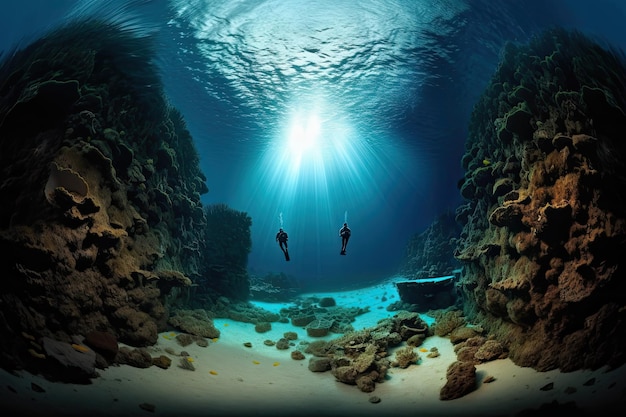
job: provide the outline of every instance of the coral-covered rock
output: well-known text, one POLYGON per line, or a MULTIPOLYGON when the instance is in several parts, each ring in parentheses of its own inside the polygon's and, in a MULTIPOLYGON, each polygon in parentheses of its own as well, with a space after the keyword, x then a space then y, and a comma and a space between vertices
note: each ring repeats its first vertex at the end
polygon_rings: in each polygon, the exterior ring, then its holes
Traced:
POLYGON ((302 352, 298 350, 293 350, 290 355, 293 360, 304 360, 305 358, 304 354, 302 352))
POLYGON ((327 357, 313 357, 309 359, 308 369, 313 372, 323 372, 327 371, 331 369, 331 359, 327 357))
MULTIPOLYGON (((622 132, 626 122, 626 101, 622 90, 626 80, 626 66, 611 52, 603 49, 580 33, 555 28, 532 40, 528 46, 506 46, 501 65, 472 113, 466 151, 462 161, 466 173, 462 183, 472 183, 476 189, 461 195, 468 200, 457 211, 464 224, 455 253, 464 266, 459 284, 463 298, 463 308, 468 320, 479 324, 503 346, 515 363, 543 371, 558 368, 566 371, 622 365, 626 360, 626 317, 617 311, 623 309, 626 284, 620 273, 626 266, 623 250, 626 233, 626 153, 622 132), (477 182, 480 161, 491 157, 492 177, 497 179, 489 189, 482 191, 491 181, 477 182), (588 354, 591 339, 594 344, 593 355, 588 354), (499 166, 493 155, 505 163, 499 166), (612 325, 600 324, 599 317, 612 325)), ((499 356, 501 348, 493 340, 478 353, 465 345, 460 353, 469 361, 476 353, 481 360, 499 356)))
POLYGON ((392 366, 402 368, 404 369, 408 367, 413 364, 416 364, 419 359, 419 355, 415 352, 412 346, 407 346, 396 351, 395 355, 395 359, 391 363, 392 366))
POLYGON ((148 368, 153 365, 153 359, 147 349, 143 348, 130 348, 123 345, 118 352, 116 359, 116 363, 123 364, 139 368, 148 368))
POLYGON ((426 230, 413 236, 407 245, 406 256, 400 269, 399 273, 408 279, 430 278, 453 275, 454 271, 461 266, 454 256, 455 245, 460 233, 460 226, 455 219, 454 212, 445 212, 436 218, 426 230))
POLYGON ((171 365, 171 359, 168 357, 164 355, 160 355, 160 356, 152 358, 152 364, 162 369, 168 369, 171 365))
POLYGON ((264 333, 270 331, 272 327, 270 322, 260 322, 255 325, 255 331, 258 333, 264 333))
POLYGON ((476 389, 476 369, 473 363, 469 362, 456 361, 449 366, 446 373, 446 382, 440 391, 440 400, 446 401, 456 399, 465 396, 476 389))
POLYGON ((190 310, 185 310, 179 309, 174 311, 168 322, 171 325, 183 331, 192 335, 204 337, 211 339, 220 337, 221 332, 215 327, 212 319, 208 315, 206 311, 202 309, 190 310))
POLYGON ((170 303, 199 276, 202 263, 199 247, 204 237, 204 216, 199 193, 208 191, 200 169, 198 155, 180 114, 166 100, 154 61, 149 39, 111 23, 92 19, 64 25, 0 62, 0 77, 11 74, 11 81, 0 79, 0 132, 1 138, 0 163, 4 168, 0 184, 3 203, 0 207, 0 268, 6 272, 1 284, 2 332, 0 366, 10 369, 27 365, 37 374, 36 363, 23 364, 20 356, 14 354, 20 331, 40 337, 69 341, 72 335, 86 335, 99 354, 112 356, 115 348, 102 347, 92 331, 115 335, 121 342, 135 346, 154 345, 158 331, 165 328, 170 303), (167 164, 159 160, 161 148, 169 151, 167 164))
POLYGON ((320 318, 314 320, 306 326, 307 335, 311 337, 322 337, 326 336, 329 332, 332 326, 334 321, 330 319, 320 318))

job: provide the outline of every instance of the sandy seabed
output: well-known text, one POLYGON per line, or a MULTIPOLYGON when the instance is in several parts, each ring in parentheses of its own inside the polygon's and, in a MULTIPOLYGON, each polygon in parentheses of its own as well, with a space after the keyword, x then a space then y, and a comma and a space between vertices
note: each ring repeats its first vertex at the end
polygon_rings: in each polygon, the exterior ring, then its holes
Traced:
MULTIPOLYGON (((319 340, 308 337, 305 330, 286 323, 273 323, 270 332, 257 333, 252 324, 217 318, 215 324, 222 336, 207 347, 192 345, 182 348, 168 332, 160 334, 157 345, 150 348, 152 356, 167 355, 173 359, 171 368, 163 369, 154 366, 144 369, 127 366, 115 366, 99 371, 100 376, 88 385, 55 383, 25 372, 13 374, 0 369, 0 405, 5 416, 189 416, 420 416, 513 416, 525 410, 539 409, 547 404, 575 404, 578 409, 569 415, 611 414, 611 410, 622 410, 626 403, 626 365, 613 370, 604 369, 563 373, 558 371, 540 372, 517 366, 507 359, 477 365, 477 390, 463 397, 448 401, 440 401, 439 393, 446 380, 446 369, 457 359, 452 345, 447 338, 429 337, 421 348, 437 348, 441 356, 432 359, 420 352, 421 361, 405 369, 391 368, 386 382, 377 384, 373 393, 362 393, 357 387, 337 382, 330 372, 314 373, 308 369, 309 353, 304 360, 293 360, 290 353, 298 348, 299 341, 319 340), (278 341, 286 332, 297 332, 298 338, 291 349, 282 350, 264 344, 264 340, 278 341), (186 350, 193 360, 194 372, 177 366, 179 359, 164 351, 169 347, 178 352, 186 350), (482 382, 488 377, 494 377, 493 382, 482 382), (374 403, 369 400, 375 396, 381 401, 374 403), (245 347, 244 342, 250 342, 253 347, 245 347), (44 390, 34 389, 34 384, 44 390)), ((340 306, 370 306, 370 312, 357 317, 353 325, 356 330, 376 325, 378 320, 396 314, 386 310, 386 306, 398 297, 392 280, 371 287, 341 292, 306 294, 302 296, 334 297, 340 306)), ((277 312, 288 305, 255 302, 258 306, 277 312)), ((339 335, 330 335, 324 339, 333 339, 339 335)))

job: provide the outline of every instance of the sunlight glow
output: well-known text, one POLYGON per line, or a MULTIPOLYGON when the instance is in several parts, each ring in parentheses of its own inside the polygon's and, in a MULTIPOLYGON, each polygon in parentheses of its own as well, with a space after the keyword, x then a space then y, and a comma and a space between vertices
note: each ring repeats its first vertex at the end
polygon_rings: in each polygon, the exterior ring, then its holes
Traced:
POLYGON ((299 156, 306 152, 315 150, 320 132, 320 121, 318 115, 312 114, 303 122, 299 117, 295 120, 292 123, 288 139, 288 144, 290 149, 293 154, 299 156))

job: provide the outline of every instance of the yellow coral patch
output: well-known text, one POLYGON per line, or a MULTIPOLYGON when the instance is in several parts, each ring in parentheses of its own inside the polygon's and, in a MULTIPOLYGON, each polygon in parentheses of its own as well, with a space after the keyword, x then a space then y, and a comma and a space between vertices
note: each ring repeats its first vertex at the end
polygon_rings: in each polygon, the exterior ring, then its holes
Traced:
POLYGON ((34 350, 35 349, 29 348, 28 351, 30 354, 32 356, 39 359, 45 359, 46 357, 44 354, 37 352, 34 350))
POLYGON ((89 351, 89 348, 83 345, 75 344, 70 345, 77 351, 84 353, 89 351))
POLYGON ((252 363, 256 365, 260 364, 260 362, 256 360, 253 360, 252 363))
POLYGON ((176 333, 175 332, 171 332, 168 334, 164 334, 162 335, 164 339, 170 340, 175 337, 176 337, 176 333))
POLYGON ((209 373, 212 375, 218 375, 218 372, 214 370, 210 370, 209 373))

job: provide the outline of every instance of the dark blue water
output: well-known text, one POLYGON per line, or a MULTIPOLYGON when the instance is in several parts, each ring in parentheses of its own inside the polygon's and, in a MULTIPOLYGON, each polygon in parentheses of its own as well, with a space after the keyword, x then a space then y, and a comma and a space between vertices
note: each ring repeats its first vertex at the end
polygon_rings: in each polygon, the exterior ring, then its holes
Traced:
POLYGON ((625 49, 626 34, 622 27, 626 9, 620 1, 521 1, 453 0, 335 1, 279 0, 253 1, 211 0, 129 1, 11 0, 2 2, 0 49, 7 53, 71 19, 95 15, 118 21, 141 35, 150 35, 157 41, 157 59, 170 103, 181 111, 198 148, 210 192, 202 197, 205 204, 222 203, 249 214, 253 221, 249 268, 252 273, 283 272, 305 281, 341 286, 367 282, 395 274, 410 236, 424 230, 441 211, 454 209, 461 201, 456 182, 463 176, 460 160, 464 150, 467 124, 472 108, 498 64, 504 42, 526 42, 533 34, 553 25, 578 29, 608 46, 625 49), (273 238, 281 225, 289 234, 290 263, 286 263, 273 238), (340 256, 339 228, 346 220, 353 231, 346 256, 340 256))

